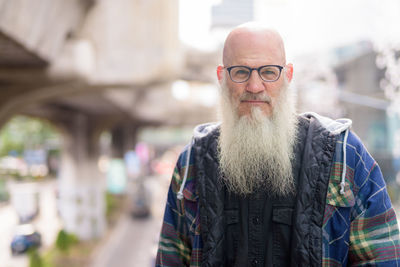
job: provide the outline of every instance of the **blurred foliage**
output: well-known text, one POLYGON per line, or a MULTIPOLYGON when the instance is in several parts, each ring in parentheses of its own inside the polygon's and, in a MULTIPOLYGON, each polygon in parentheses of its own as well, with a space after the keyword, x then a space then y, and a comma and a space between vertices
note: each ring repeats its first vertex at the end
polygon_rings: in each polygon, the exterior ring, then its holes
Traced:
POLYGON ((15 116, 1 129, 0 134, 0 157, 8 155, 12 151, 14 151, 20 155, 21 155, 24 150, 28 148, 30 149, 47 144, 54 142, 58 143, 59 137, 55 128, 49 123, 43 120, 24 116, 15 116))
POLYGON ((68 252, 71 246, 78 243, 79 241, 79 240, 76 235, 68 233, 64 230, 60 230, 57 236, 56 241, 56 248, 63 252, 68 252))
POLYGON ((8 193, 4 179, 0 178, 0 202, 4 202, 9 200, 9 193, 8 193))
POLYGON ((44 267, 43 260, 38 251, 37 248, 32 248, 28 250, 29 260, 29 267, 44 267))
POLYGON ((125 195, 123 195, 113 194, 108 192, 105 194, 106 206, 106 216, 107 224, 112 227, 117 221, 119 217, 122 213, 123 211, 126 207, 127 203, 126 204, 127 199, 125 195))
POLYGON ((63 251, 56 247, 52 247, 43 254, 43 267, 85 267, 89 266, 90 261, 91 257, 90 256, 94 249, 96 245, 96 241, 84 241, 86 242, 77 241, 76 243, 71 244, 67 254, 63 251))
POLYGON ((107 192, 105 196, 106 204, 106 216, 110 216, 112 212, 116 205, 116 200, 114 195, 108 192, 107 192))

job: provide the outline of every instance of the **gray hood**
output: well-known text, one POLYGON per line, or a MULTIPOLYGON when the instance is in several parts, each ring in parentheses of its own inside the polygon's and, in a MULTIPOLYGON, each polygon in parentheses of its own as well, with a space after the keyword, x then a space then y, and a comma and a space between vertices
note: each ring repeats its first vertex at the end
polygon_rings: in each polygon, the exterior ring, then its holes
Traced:
POLYGON ((196 126, 194 130, 193 137, 194 138, 200 138, 205 136, 211 132, 215 129, 219 127, 222 124, 219 122, 213 122, 211 123, 207 123, 196 126))
POLYGON ((345 118, 341 118, 336 120, 330 119, 332 118, 325 117, 313 112, 308 112, 300 114, 300 115, 308 118, 313 117, 319 121, 326 129, 332 133, 332 134, 337 135, 350 129, 350 128, 352 124, 352 120, 345 118))

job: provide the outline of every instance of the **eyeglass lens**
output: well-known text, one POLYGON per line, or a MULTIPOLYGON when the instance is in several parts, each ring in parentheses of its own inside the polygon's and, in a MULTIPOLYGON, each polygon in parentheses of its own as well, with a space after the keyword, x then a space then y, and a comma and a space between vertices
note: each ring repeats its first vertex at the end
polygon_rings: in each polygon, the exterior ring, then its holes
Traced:
MULTIPOLYGON (((230 75, 233 81, 238 82, 243 82, 249 79, 249 78, 251 74, 251 70, 248 68, 241 66, 236 66, 238 67, 233 67, 230 72, 230 75)), ((278 79, 280 74, 280 70, 278 67, 274 66, 265 66, 259 70, 259 74, 261 78, 265 81, 274 81, 278 79)))

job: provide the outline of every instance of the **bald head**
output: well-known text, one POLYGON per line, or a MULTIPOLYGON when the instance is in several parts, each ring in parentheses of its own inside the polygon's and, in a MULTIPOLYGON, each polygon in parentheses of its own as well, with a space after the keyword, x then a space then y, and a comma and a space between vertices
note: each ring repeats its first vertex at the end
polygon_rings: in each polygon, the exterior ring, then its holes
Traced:
POLYGON ((269 64, 273 64, 286 65, 286 58, 284 45, 281 37, 278 32, 256 23, 247 23, 239 26, 230 32, 224 44, 223 57, 223 62, 224 66, 243 64, 238 62, 239 61, 248 59, 246 57, 251 61, 257 57, 269 61, 269 64))

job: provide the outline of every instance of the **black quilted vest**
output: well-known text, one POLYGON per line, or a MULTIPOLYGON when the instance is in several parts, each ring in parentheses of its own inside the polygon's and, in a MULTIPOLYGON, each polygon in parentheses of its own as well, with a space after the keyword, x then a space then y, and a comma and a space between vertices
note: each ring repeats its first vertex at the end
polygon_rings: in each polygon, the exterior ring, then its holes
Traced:
MULTIPOLYGON (((304 138, 305 145, 303 157, 303 162, 298 179, 296 203, 292 221, 291 266, 322 266, 322 227, 326 198, 331 166, 333 160, 336 137, 324 128, 318 121, 311 117, 307 118, 302 117, 301 120, 309 120, 308 132, 304 138)), ((219 127, 215 127, 211 132, 204 136, 195 138, 192 150, 194 155, 196 170, 196 187, 198 192, 200 204, 200 225, 203 244, 202 259, 202 266, 212 267, 219 267, 224 266, 225 258, 225 227, 227 219, 224 212, 224 204, 225 190, 219 179, 219 173, 217 153, 217 142, 219 134, 219 127)))

